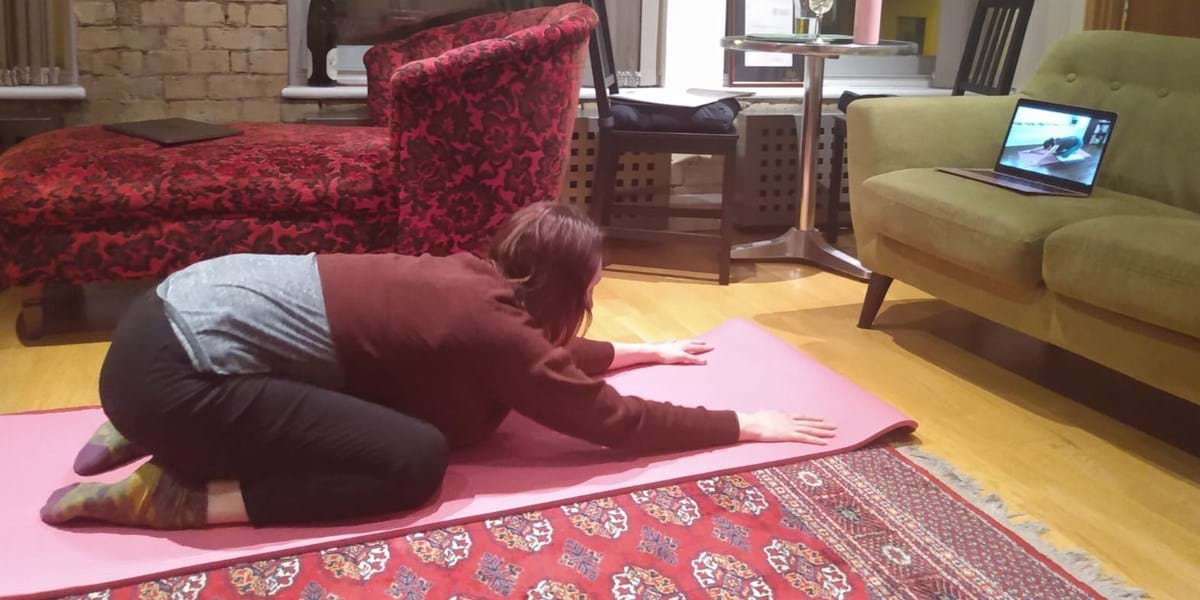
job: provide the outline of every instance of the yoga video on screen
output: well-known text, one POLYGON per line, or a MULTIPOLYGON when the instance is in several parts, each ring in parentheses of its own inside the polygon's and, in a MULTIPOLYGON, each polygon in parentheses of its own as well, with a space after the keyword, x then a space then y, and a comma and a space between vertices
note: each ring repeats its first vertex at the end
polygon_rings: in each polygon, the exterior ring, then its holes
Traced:
POLYGON ((1088 185, 1092 185, 1105 146, 1112 129, 1112 121, 1049 109, 1021 106, 1017 111, 1000 159, 1000 165, 1020 170, 1069 180, 1088 185))

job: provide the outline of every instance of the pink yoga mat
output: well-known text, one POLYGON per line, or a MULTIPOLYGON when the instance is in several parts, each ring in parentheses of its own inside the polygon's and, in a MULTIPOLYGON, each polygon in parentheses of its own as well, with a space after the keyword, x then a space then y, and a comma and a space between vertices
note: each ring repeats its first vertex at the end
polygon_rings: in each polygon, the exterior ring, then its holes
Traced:
MULTIPOLYGON (((79 479, 70 471, 74 454, 105 417, 96 409, 0 417, 0 481, 5 482, 0 504, 0 528, 6 539, 0 550, 0 597, 55 595, 95 589, 259 558, 388 537, 529 509, 545 507, 716 474, 816 457, 859 447, 893 429, 916 427, 912 419, 746 320, 726 322, 702 337, 715 346, 706 367, 659 366, 627 371, 609 378, 620 391, 680 404, 742 410, 779 409, 826 416, 838 424, 838 434, 827 447, 797 444, 747 444, 698 452, 631 459, 548 431, 516 415, 508 419, 489 443, 455 457, 438 498, 423 509, 390 519, 363 524, 316 527, 255 529, 244 527, 181 532, 164 532, 92 526, 61 530, 42 524, 37 511, 51 491, 79 479)), ((125 476, 132 467, 98 478, 112 481, 125 476)))

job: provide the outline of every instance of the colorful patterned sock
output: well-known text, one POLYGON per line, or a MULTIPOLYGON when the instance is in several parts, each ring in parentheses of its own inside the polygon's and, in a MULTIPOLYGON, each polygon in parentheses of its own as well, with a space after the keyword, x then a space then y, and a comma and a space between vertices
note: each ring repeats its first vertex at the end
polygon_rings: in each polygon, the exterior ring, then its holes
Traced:
POLYGON ((113 484, 79 483, 58 490, 52 494, 41 511, 41 520, 52 525, 60 525, 77 519, 156 529, 186 529, 202 527, 206 524, 208 497, 206 486, 189 486, 152 461, 139 468, 126 479, 113 484))
POLYGON ((123 466, 135 460, 148 456, 149 452, 122 436, 108 420, 95 433, 78 453, 74 463, 74 471, 81 476, 93 476, 123 466))

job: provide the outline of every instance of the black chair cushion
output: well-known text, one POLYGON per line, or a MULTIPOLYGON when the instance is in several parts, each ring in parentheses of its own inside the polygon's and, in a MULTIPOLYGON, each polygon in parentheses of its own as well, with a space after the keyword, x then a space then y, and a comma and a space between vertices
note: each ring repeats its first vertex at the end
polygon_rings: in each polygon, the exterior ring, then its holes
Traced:
POLYGON ((870 94, 860 94, 847 90, 842 93, 837 104, 838 109, 843 113, 847 112, 848 107, 852 102, 863 99, 880 98, 892 97, 892 95, 870 94))
POLYGON ((728 98, 696 108, 628 102, 618 98, 611 98, 611 111, 616 129, 634 131, 651 131, 689 133, 709 133, 724 134, 736 132, 735 119, 741 108, 736 99, 728 98))

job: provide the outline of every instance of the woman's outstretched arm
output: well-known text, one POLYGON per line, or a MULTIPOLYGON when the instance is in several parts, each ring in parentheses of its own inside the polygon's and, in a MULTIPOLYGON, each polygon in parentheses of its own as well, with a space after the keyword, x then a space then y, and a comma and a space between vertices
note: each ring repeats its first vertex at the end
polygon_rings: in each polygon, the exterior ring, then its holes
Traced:
POLYGON ((482 374, 498 398, 517 411, 551 429, 605 446, 640 451, 673 451, 725 445, 745 441, 796 441, 821 444, 834 434, 832 426, 821 419, 770 411, 745 413, 679 406, 621 394, 610 386, 585 374, 568 349, 555 348, 535 329, 514 324, 513 328, 500 328, 485 354, 490 358, 479 364, 487 366, 482 374))
POLYGON ((577 367, 585 373, 592 376, 600 375, 608 371, 643 364, 706 364, 702 356, 713 348, 700 340, 682 340, 659 343, 602 342, 580 338, 571 341, 567 346, 577 367))
POLYGON ((615 357, 611 368, 616 369, 641 364, 687 364, 702 365, 706 363, 702 355, 714 349, 705 342, 700 340, 677 340, 668 342, 656 343, 614 343, 615 357))

